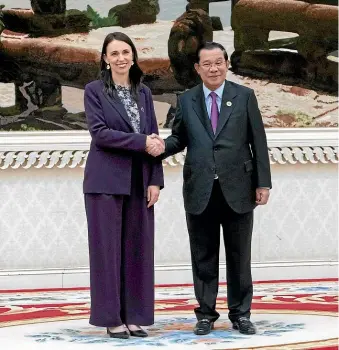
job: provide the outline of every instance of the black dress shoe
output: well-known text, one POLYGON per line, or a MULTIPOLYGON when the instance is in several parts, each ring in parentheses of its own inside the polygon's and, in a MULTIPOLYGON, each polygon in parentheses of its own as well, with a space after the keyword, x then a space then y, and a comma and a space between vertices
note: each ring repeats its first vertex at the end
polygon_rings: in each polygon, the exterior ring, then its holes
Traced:
POLYGON ((142 329, 136 330, 130 330, 129 328, 129 332, 131 336, 138 337, 147 337, 148 335, 148 333, 142 329))
POLYGON ((198 321, 194 329, 194 333, 197 335, 205 335, 209 334, 214 327, 214 322, 207 319, 203 319, 198 321))
POLYGON ((108 327, 107 330, 107 334, 111 337, 109 338, 113 338, 128 339, 129 337, 129 335, 127 331, 117 332, 111 332, 108 327))
POLYGON ((233 323, 233 329, 238 330, 239 330, 240 333, 244 334, 251 335, 256 333, 256 330, 253 324, 248 317, 240 317, 235 321, 233 323))

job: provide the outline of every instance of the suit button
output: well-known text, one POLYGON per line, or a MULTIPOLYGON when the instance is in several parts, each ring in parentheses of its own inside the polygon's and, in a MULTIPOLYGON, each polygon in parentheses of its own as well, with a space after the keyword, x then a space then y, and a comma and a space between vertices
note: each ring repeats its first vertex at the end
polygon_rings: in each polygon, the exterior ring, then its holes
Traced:
POLYGON ((220 150, 220 148, 218 147, 214 147, 214 151, 216 152, 220 150))

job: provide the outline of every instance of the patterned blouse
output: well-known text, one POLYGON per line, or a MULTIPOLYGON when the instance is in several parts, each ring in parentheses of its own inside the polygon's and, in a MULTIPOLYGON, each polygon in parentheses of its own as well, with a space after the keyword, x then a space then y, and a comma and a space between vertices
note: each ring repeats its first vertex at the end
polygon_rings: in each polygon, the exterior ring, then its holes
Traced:
POLYGON ((124 106, 129 118, 135 133, 140 133, 140 117, 138 107, 136 101, 132 98, 129 87, 124 87, 119 85, 115 85, 116 90, 118 95, 124 106))

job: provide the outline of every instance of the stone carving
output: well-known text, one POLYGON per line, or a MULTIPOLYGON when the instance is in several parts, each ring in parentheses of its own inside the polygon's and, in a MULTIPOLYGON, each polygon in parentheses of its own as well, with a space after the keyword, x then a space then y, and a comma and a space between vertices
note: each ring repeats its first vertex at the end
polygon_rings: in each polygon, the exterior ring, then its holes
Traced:
POLYGON ((187 0, 186 12, 177 18, 171 30, 168 45, 168 52, 174 76, 178 83, 182 85, 186 88, 192 87, 201 81, 194 68, 196 50, 201 43, 205 41, 213 41, 213 31, 219 30, 223 30, 223 26, 219 17, 209 17, 209 3, 219 1, 221 0, 187 0))
POLYGON ((194 9, 201 9, 208 13, 209 13, 209 4, 211 3, 218 2, 222 2, 231 1, 232 3, 232 8, 236 2, 240 0, 187 0, 188 3, 186 7, 186 11, 194 9))
MULTIPOLYGON (((208 15, 209 13, 209 3, 213 2, 224 1, 229 1, 227 0, 186 0, 188 1, 188 3, 186 7, 186 11, 201 9, 207 13, 208 15)), ((213 16, 211 17, 212 23, 212 27, 214 31, 224 30, 221 22, 220 17, 213 16)))
POLYGON ((187 0, 188 2, 187 6, 186 7, 186 11, 192 10, 201 9, 207 13, 209 13, 209 5, 210 1, 208 0, 187 0))
POLYGON ((64 14, 66 10, 66 0, 31 0, 31 6, 35 14, 64 14))
MULTIPOLYGON (((275 74, 299 78, 317 87, 336 92, 338 79, 338 64, 327 59, 330 53, 338 48, 337 40, 338 32, 338 7, 318 3, 312 0, 279 0, 273 2, 269 0, 239 0, 233 8, 232 13, 232 27, 234 31, 234 46, 235 50, 231 57, 232 69, 236 72, 255 75, 260 77, 275 74), (283 42, 268 42, 270 30, 292 32, 299 34, 298 38, 288 42, 285 47, 297 50, 293 52, 272 51, 268 49, 281 48, 283 42)), ((328 3, 333 1, 321 1, 328 3)))
POLYGON ((87 124, 84 112, 74 114, 67 111, 62 105, 62 98, 61 85, 57 79, 42 75, 35 76, 33 81, 32 76, 20 69, 14 79, 16 83, 15 88, 15 105, 11 109, 7 108, 0 108, 0 129, 5 130, 21 130, 23 126, 29 130, 33 129, 49 130, 53 129, 58 130, 87 129, 87 124), (20 78, 25 81, 20 82, 20 78))
POLYGON ((213 31, 223 31, 223 27, 220 17, 212 16, 211 18, 213 31))
MULTIPOLYGON (((64 14, 37 14, 30 10, 13 9, 4 11, 8 30, 23 33, 31 33, 27 35, 20 35, 20 39, 6 30, 0 42, 0 59, 1 65, 0 82, 13 82, 15 86, 15 106, 0 108, 0 129, 9 130, 20 130, 22 123, 30 127, 37 127, 44 130, 52 128, 65 130, 86 128, 84 113, 71 114, 62 106, 61 86, 69 86, 82 89, 86 83, 97 78, 100 53, 85 41, 88 36, 82 36, 73 46, 73 34, 64 38, 50 39, 46 37, 37 39, 31 38, 45 32, 46 28, 38 25, 37 18, 67 18, 69 11, 64 14), (37 123, 35 119, 43 122, 37 123)), ((169 58, 157 55, 155 59, 148 56, 139 62, 145 74, 144 82, 152 89, 155 100, 170 103, 171 107, 167 114, 166 127, 170 127, 173 120, 173 113, 177 103, 164 100, 162 94, 166 93, 174 95, 201 81, 193 68, 195 49, 203 40, 212 40, 213 22, 206 12, 199 7, 208 5, 208 0, 188 1, 188 11, 175 22, 168 43, 169 58)), ((250 50, 240 47, 241 55, 234 56, 234 67, 238 66, 240 72, 258 72, 258 67, 264 66, 264 73, 271 74, 282 72, 297 77, 309 72, 309 57, 313 57, 314 52, 306 52, 304 56, 289 52, 268 51, 268 49, 258 50, 254 48, 250 50), (243 65, 245 61, 249 66, 243 65)), ((268 42, 268 48, 282 47, 295 49, 299 39, 292 38, 279 42, 268 42)), ((316 73, 324 71, 324 80, 336 63, 328 63, 322 67, 314 66, 316 73)), ((51 21, 44 20, 44 25, 50 26, 48 35, 54 36, 59 33, 51 21)), ((303 1, 287 0, 287 3, 298 3, 304 5, 303 1)), ((140 47, 141 58, 144 49, 154 49, 154 47, 140 47)), ((258 17, 246 19, 245 23, 256 20, 260 22, 258 17)), ((276 126, 272 117, 268 126, 276 126)), ((278 126, 290 126, 286 121, 278 126)), ((239 0, 237 6, 247 0, 239 0)), ((276 0, 272 6, 276 6, 280 0, 276 0)), ((71 27, 65 29, 75 32, 71 27)), ((251 35, 247 31, 244 35, 251 35)), ((281 119, 286 115, 280 115, 281 119)))
MULTIPOLYGON (((4 170, 10 168, 15 169, 22 168, 27 169, 31 167, 40 168, 51 168, 55 167, 62 168, 69 167, 67 168, 84 167, 88 154, 88 150, 69 151, 66 150, 62 151, 38 151, 0 152, 0 169, 4 170)), ((270 164, 292 164, 303 163, 301 164, 311 163, 315 164, 320 163, 339 163, 338 154, 338 147, 331 147, 327 146, 323 147, 306 147, 273 147, 269 148, 270 164)), ((163 165, 172 167, 183 166, 185 159, 186 150, 173 156, 169 157, 163 161, 163 165)))
POLYGON ((71 10, 61 14, 57 13, 53 14, 48 13, 44 14, 36 13, 31 10, 17 9, 10 9, 6 10, 3 10, 3 20, 7 29, 16 32, 29 34, 34 37, 43 36, 55 36, 69 33, 88 32, 89 30, 90 19, 82 11, 76 10, 71 10))
POLYGON ((171 129, 173 125, 174 117, 175 119, 176 108, 172 106, 170 106, 166 117, 166 121, 164 125, 164 128, 169 128, 171 129))
POLYGON ((182 85, 187 88, 193 87, 200 82, 200 78, 194 68, 196 51, 200 44, 205 41, 212 41, 213 37, 213 32, 211 19, 205 11, 200 9, 187 11, 176 20, 171 30, 168 42, 168 52, 175 79, 182 85))
POLYGON ((160 10, 158 0, 131 0, 129 3, 115 6, 109 12, 109 16, 116 16, 118 20, 118 24, 123 27, 127 27, 132 25, 146 23, 153 23, 156 21, 156 17, 160 10))
MULTIPOLYGON (((9 130, 19 130, 22 124, 32 127, 45 130, 56 129, 56 130, 87 129, 84 113, 73 114, 69 113, 61 106, 62 100, 61 85, 75 87, 81 89, 90 81, 97 79, 99 72, 99 65, 100 55, 98 51, 93 49, 66 46, 40 39, 19 40, 1 39, 0 60, 2 64, 0 72, 0 82, 15 82, 16 89, 15 93, 16 99, 15 106, 8 108, 0 108, 0 129, 9 130)), ((168 58, 151 58, 139 60, 140 65, 145 74, 144 83, 151 88, 154 95, 160 95, 166 92, 182 91, 183 87, 177 83, 170 69, 170 62, 168 58)), ((170 103, 175 106, 175 95, 170 103)))

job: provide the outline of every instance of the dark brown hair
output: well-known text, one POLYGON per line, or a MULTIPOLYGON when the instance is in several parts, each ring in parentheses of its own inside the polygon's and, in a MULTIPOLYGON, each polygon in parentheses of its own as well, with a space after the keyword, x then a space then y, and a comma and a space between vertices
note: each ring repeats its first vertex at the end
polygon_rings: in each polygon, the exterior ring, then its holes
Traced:
POLYGON ((101 71, 101 78, 104 82, 105 90, 109 95, 114 96, 115 87, 114 86, 114 82, 112 78, 111 70, 106 69, 107 65, 103 57, 107 54, 107 47, 111 42, 115 40, 125 42, 131 47, 132 51, 134 64, 130 68, 129 73, 129 77, 131 85, 131 95, 137 102, 138 98, 138 92, 143 74, 141 69, 138 64, 138 56, 136 48, 131 39, 125 34, 121 32, 115 32, 107 35, 103 43, 101 55, 100 67, 101 71))

